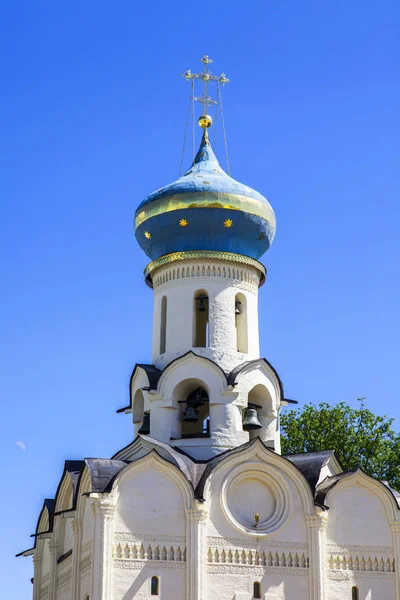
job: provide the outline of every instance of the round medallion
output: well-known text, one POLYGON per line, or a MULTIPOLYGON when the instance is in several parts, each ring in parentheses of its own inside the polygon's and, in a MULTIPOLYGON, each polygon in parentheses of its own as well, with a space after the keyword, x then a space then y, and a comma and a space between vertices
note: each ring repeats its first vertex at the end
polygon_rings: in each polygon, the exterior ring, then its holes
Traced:
POLYGON ((221 501, 223 509, 227 517, 237 529, 250 535, 265 535, 274 531, 281 527, 287 518, 289 510, 289 493, 281 476, 269 467, 259 464, 245 465, 247 470, 243 471, 243 466, 238 467, 231 472, 223 485, 221 493, 221 501))

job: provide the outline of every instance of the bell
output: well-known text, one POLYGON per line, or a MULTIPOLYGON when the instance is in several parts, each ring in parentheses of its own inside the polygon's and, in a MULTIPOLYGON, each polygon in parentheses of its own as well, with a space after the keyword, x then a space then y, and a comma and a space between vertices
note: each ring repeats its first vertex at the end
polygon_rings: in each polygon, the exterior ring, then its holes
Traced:
POLYGON ((144 413, 143 420, 143 422, 138 432, 140 434, 145 435, 149 435, 150 433, 150 413, 144 413))
POLYGON ((198 310, 200 312, 206 312, 207 310, 205 303, 208 299, 208 296, 204 295, 201 295, 195 298, 195 299, 199 301, 199 305, 198 310))
POLYGON ((236 301, 235 304, 235 314, 241 314, 241 312, 240 307, 241 303, 240 301, 236 301))
POLYGON ((198 417, 195 408, 192 406, 187 406, 184 416, 183 421, 186 422, 196 422, 198 421, 198 417))
POLYGON ((262 426, 258 419, 257 412, 257 408, 247 407, 245 411, 243 422, 243 431, 249 431, 262 428, 262 426))

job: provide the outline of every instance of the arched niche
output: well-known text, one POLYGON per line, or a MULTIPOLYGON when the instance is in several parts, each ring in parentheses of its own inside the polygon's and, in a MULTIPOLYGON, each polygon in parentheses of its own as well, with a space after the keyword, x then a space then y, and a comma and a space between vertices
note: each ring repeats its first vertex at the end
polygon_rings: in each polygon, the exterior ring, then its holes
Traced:
POLYGON ((253 406, 257 407, 257 418, 263 428, 253 430, 249 432, 251 440, 258 436, 265 440, 268 428, 271 428, 271 423, 277 418, 273 413, 273 402, 268 388, 262 384, 257 384, 248 392, 248 406, 253 406))
POLYGON ((238 293, 235 297, 235 316, 236 338, 236 351, 247 354, 248 352, 248 329, 247 306, 247 301, 246 296, 242 293, 238 293))
POLYGON ((135 431, 135 437, 143 423, 144 413, 144 397, 143 393, 141 389, 137 389, 134 395, 133 402, 133 419, 135 431))
POLYGON ((175 388, 173 392, 173 404, 179 408, 178 415, 178 429, 176 437, 188 438, 209 437, 210 433, 209 393, 208 387, 202 380, 195 378, 190 378, 179 383, 175 388), (189 412, 193 415, 193 410, 197 418, 195 422, 189 422, 185 420, 185 416, 188 416, 189 412))
POLYGON ((209 300, 208 291, 201 289, 194 292, 193 317, 193 347, 209 347, 209 300))

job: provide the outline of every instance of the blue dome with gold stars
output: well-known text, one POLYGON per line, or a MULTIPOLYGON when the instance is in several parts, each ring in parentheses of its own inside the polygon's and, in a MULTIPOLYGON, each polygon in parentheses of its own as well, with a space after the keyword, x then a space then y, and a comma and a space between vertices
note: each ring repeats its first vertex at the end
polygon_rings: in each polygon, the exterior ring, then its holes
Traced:
POLYGON ((139 206, 135 214, 135 233, 138 243, 146 254, 153 260, 170 253, 202 250, 235 253, 258 259, 269 249, 275 235, 276 223, 274 211, 265 197, 249 187, 234 180, 222 170, 208 140, 207 132, 205 129, 200 147, 190 169, 176 181, 150 194, 139 206))

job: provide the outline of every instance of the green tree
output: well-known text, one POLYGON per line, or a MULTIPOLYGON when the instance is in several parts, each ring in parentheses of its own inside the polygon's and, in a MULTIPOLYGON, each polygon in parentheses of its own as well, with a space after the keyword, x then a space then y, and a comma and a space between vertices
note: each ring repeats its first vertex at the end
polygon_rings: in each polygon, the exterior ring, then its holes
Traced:
POLYGON ((375 478, 386 481, 395 489, 400 490, 400 435, 393 430, 392 425, 394 420, 385 416, 377 416, 365 407, 364 398, 359 398, 359 408, 353 408, 343 402, 333 406, 326 403, 321 403, 317 406, 307 404, 301 408, 283 413, 281 418, 282 448, 282 454, 288 454, 335 449, 345 471, 360 467, 369 475, 375 478))

